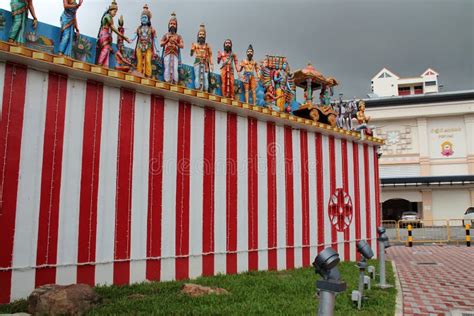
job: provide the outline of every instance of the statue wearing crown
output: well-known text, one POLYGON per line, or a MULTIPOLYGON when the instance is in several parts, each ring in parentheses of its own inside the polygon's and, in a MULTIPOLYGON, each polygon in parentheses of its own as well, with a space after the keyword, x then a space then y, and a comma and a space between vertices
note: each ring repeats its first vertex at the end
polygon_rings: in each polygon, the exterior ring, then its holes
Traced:
POLYGON ((111 4, 107 10, 103 13, 101 20, 101 24, 98 35, 97 44, 96 63, 102 66, 109 67, 109 61, 110 53, 113 52, 112 43, 113 43, 112 32, 116 33, 118 36, 127 41, 130 42, 128 38, 117 30, 114 25, 114 18, 118 10, 118 6, 115 0, 113 0, 111 4))
MULTIPOLYGON (((116 62, 115 69, 126 72, 130 71, 133 67, 131 61, 127 58, 124 43, 124 41, 122 37, 118 36, 117 41, 117 50, 115 54, 115 58, 116 62)), ((118 21, 118 29, 119 33, 123 35, 125 30, 124 25, 124 21, 123 16, 120 16, 119 20, 118 21)))
POLYGON ((247 52, 247 59, 242 60, 240 64, 240 71, 243 71, 242 77, 242 81, 244 86, 245 94, 245 102, 249 104, 249 89, 252 93, 252 101, 254 105, 256 102, 256 91, 258 78, 257 75, 259 72, 259 68, 257 62, 253 59, 254 51, 252 45, 249 45, 247 52))
POLYGON ((179 81, 179 76, 178 67, 180 63, 180 50, 184 48, 184 43, 182 37, 177 32, 178 28, 178 24, 175 12, 173 12, 169 21, 168 26, 168 32, 165 34, 163 36, 160 43, 163 48, 163 55, 164 77, 165 81, 170 83, 177 84, 179 81))
POLYGON ((191 47, 191 56, 195 56, 194 65, 195 85, 195 89, 208 92, 209 90, 209 72, 213 71, 212 52, 211 48, 206 42, 206 33, 205 26, 201 23, 197 36, 197 43, 193 43, 191 47))
POLYGON ((137 63, 136 70, 144 75, 149 78, 153 77, 152 76, 152 61, 154 57, 158 55, 156 41, 156 33, 155 29, 151 25, 151 19, 152 15, 147 5, 145 3, 141 16, 141 25, 137 29, 134 37, 131 41, 137 40, 135 51, 135 55, 137 63))

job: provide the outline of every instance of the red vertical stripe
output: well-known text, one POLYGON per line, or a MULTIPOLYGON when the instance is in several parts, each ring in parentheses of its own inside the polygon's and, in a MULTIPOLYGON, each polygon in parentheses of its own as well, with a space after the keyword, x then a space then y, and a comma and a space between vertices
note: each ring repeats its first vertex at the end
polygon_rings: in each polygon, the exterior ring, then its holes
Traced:
POLYGON ((161 261, 158 259, 161 255, 162 208, 162 189, 163 167, 163 144, 164 122, 164 98, 151 95, 150 128, 149 167, 148 182, 148 204, 147 227, 147 257, 153 259, 148 259, 146 265, 146 278, 149 280, 160 280, 161 261))
POLYGON ((203 251, 203 274, 209 276, 214 274, 214 212, 215 196, 214 197, 215 188, 215 110, 213 109, 206 108, 204 122, 204 154, 203 169, 204 173, 203 178, 203 251))
MULTIPOLYGON (((360 197, 361 191, 360 193, 359 174, 359 144, 353 141, 353 163, 354 193, 354 200, 353 198, 354 205, 355 215, 354 213, 355 221, 355 237, 357 241, 361 239, 361 226, 360 203, 360 197)), ((360 257, 359 252, 356 252, 356 257, 358 261, 360 257)))
MULTIPOLYGON (((375 184, 375 195, 376 221, 376 227, 379 227, 381 224, 380 202, 380 187, 379 170, 378 157, 376 148, 374 147, 373 153, 374 157, 374 168, 375 180, 374 178, 375 184)), ((377 254, 378 252, 378 243, 376 243, 377 247, 377 254)))
POLYGON ((371 207, 370 203, 371 197, 370 187, 370 183, 373 179, 370 179, 369 166, 369 160, 368 145, 364 143, 364 162, 365 184, 365 192, 366 214, 366 237, 369 244, 371 245, 371 207))
POLYGON ((275 125, 269 121, 267 124, 267 164, 268 202, 268 249, 269 247, 268 256, 268 268, 271 270, 277 270, 277 214, 277 201, 276 178, 276 150, 277 148, 275 132, 275 125))
POLYGON ((113 279, 114 284, 120 285, 129 283, 130 271, 130 267, 131 223, 132 182, 133 160, 134 121, 135 99, 135 92, 127 90, 121 90, 119 116, 118 144, 117 153, 117 173, 116 196, 115 236, 114 272, 113 279))
POLYGON ((228 274, 237 273, 237 256, 235 252, 237 249, 237 192, 238 187, 237 183, 237 115, 228 112, 227 117, 227 141, 226 176, 226 225, 227 245, 226 270, 228 274))
MULTIPOLYGON (((347 146, 347 142, 346 138, 341 140, 342 156, 342 170, 343 188, 345 192, 350 193, 349 188, 348 165, 347 146)), ((344 257, 346 261, 350 261, 350 242, 349 244, 350 236, 350 226, 348 226, 344 231, 344 257)), ((353 198, 351 195, 351 199, 353 198)))
POLYGON ((323 164, 322 135, 317 133, 315 139, 316 161, 316 168, 317 190, 316 194, 317 196, 317 227, 318 253, 322 251, 324 248, 325 239, 324 234, 324 192, 323 183, 324 179, 323 164))
MULTIPOLYGON (((0 190, 0 268, 9 268, 12 266, 15 223, 18 187, 21 144, 24 112, 27 69, 23 67, 7 63, 5 67, 5 72, 3 98, 3 104, 1 126, 1 138, 0 151, 2 167, 0 190)), ((11 283, 11 270, 0 271, 0 304, 9 303, 10 299, 11 283)))
POLYGON ((301 164, 301 188, 302 210, 302 246, 303 244, 302 253, 302 262, 304 267, 309 266, 310 264, 310 246, 309 211, 309 176, 308 153, 308 149, 307 132, 301 129, 300 134, 300 142, 301 164))
MULTIPOLYGON (((336 189, 336 166, 335 145, 335 141, 334 136, 329 136, 329 155, 330 175, 329 179, 330 183, 330 190, 329 194, 332 196, 335 193, 336 189)), ((331 224, 331 234, 332 248, 336 251, 338 252, 337 236, 337 232, 335 226, 331 224)))
POLYGON ((179 102, 178 123, 177 156, 176 204, 176 256, 175 267, 177 280, 183 279, 187 279, 189 274, 189 208, 190 186, 190 144, 191 122, 191 105, 183 102, 179 102))
MULTIPOLYGON (((96 246, 97 212, 98 189, 101 134, 102 111, 103 89, 102 84, 92 82, 88 82, 86 91, 85 110, 83 133, 82 163, 79 220, 78 249, 78 263, 86 263, 95 262, 96 246)), ((77 269, 77 282, 88 284, 92 286, 95 284, 95 265, 79 265, 77 269)))
MULTIPOLYGON (((37 247, 37 258, 36 262, 37 266, 50 265, 56 265, 57 255, 58 223, 59 215, 59 204, 61 183, 62 159, 66 104, 67 86, 67 78, 61 75, 50 73, 48 81, 48 90, 46 116, 44 139, 42 172, 39 220, 39 227, 37 247)), ((47 284, 55 283, 56 277, 56 267, 46 267, 36 270, 35 287, 47 284)))
POLYGON ((184 102, 179 102, 178 121, 178 131, 177 154, 178 159, 176 177, 176 265, 176 280, 187 279, 189 274, 189 184, 189 168, 191 152, 191 105, 184 102))
POLYGON ((249 117, 248 122, 248 247, 249 251, 248 258, 248 266, 250 271, 254 270, 258 270, 258 167, 257 124, 257 120, 249 117))
POLYGON ((286 198, 286 243, 287 247, 286 252, 286 263, 287 269, 294 269, 294 199, 293 172, 293 160, 292 137, 292 128, 288 126, 285 126, 284 135, 285 166, 285 180, 286 188, 285 186, 286 198))

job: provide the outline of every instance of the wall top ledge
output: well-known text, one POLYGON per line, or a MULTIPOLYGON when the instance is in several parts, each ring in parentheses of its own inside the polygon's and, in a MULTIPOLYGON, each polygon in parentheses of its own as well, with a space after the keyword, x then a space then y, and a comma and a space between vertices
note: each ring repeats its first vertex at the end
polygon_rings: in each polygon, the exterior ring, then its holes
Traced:
POLYGON ((188 102, 195 106, 210 107, 220 111, 235 113, 240 116, 256 118, 261 121, 270 121, 278 125, 286 125, 296 129, 305 130, 377 146, 383 145, 384 141, 380 138, 369 136, 362 140, 359 132, 344 130, 289 114, 276 112, 264 107, 256 106, 210 94, 152 79, 144 78, 112 69, 77 61, 66 57, 53 55, 21 46, 14 45, 0 40, 0 62, 8 62, 22 64, 39 71, 62 73, 72 78, 97 81, 110 86, 134 90, 138 92, 160 96, 166 98, 188 102))

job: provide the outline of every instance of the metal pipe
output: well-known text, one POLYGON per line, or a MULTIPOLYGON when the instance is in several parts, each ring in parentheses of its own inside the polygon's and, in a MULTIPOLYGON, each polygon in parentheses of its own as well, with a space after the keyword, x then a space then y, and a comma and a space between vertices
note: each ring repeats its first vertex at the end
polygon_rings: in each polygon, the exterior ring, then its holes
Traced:
POLYGON ((379 263, 380 283, 380 287, 385 287, 386 285, 386 280, 385 261, 385 250, 384 241, 380 240, 379 241, 379 263))
POLYGON ((334 316, 335 298, 336 294, 334 292, 326 291, 320 291, 319 296, 318 316, 334 316))

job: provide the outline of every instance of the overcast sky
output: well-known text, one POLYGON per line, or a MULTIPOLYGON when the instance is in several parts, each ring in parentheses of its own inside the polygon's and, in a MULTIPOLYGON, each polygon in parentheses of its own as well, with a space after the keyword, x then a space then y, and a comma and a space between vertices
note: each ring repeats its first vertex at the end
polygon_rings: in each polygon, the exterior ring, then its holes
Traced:
MULTIPOLYGON (((256 59, 260 60, 267 54, 287 55, 292 71, 304 67, 309 61, 326 76, 333 76, 342 83, 336 91, 348 98, 353 96, 362 97, 369 93, 371 79, 384 65, 402 77, 417 76, 430 66, 440 73, 440 83, 444 85, 443 91, 474 89, 474 0, 271 0, 143 0, 117 0, 119 7, 118 15, 123 15, 129 37, 138 25, 143 4, 147 3, 153 14, 152 23, 160 36, 165 32, 170 13, 175 10, 178 20, 178 31, 185 40, 184 62, 190 64, 189 47, 195 40, 200 23, 206 23, 207 39, 213 49, 215 56, 226 38, 232 38, 234 45, 233 49, 242 59, 249 44, 253 44, 256 59)), ((78 21, 81 33, 96 37, 100 18, 111 1, 97 0, 85 0, 78 13, 78 21)), ((59 17, 62 11, 62 0, 34 0, 38 20, 59 26, 59 17)), ((5 0, 0 3, 1 8, 9 9, 9 1, 5 0)))

